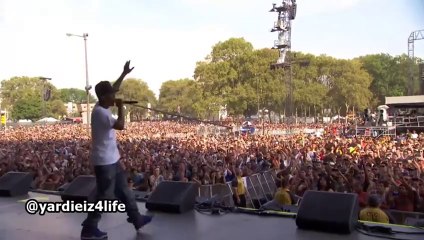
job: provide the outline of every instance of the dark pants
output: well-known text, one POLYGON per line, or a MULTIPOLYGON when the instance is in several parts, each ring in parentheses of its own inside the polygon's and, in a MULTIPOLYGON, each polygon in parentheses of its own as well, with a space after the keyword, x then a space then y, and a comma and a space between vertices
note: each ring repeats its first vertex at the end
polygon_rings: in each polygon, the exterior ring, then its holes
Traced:
POLYGON ((234 196, 233 195, 233 199, 235 206, 239 207, 246 208, 247 204, 246 206, 246 199, 245 195, 239 195, 240 202, 238 204, 237 202, 237 198, 234 196))
MULTIPOLYGON (((127 182, 126 173, 121 166, 119 162, 110 165, 100 166, 95 166, 95 172, 97 187, 97 192, 94 201, 95 202, 102 200, 113 200, 117 199, 125 204, 128 217, 132 220, 136 221, 141 216, 138 210, 138 207, 133 192, 129 188, 127 182)), ((82 224, 84 227, 97 228, 99 222, 101 218, 101 213, 96 211, 88 213, 88 217, 86 219, 82 224)))

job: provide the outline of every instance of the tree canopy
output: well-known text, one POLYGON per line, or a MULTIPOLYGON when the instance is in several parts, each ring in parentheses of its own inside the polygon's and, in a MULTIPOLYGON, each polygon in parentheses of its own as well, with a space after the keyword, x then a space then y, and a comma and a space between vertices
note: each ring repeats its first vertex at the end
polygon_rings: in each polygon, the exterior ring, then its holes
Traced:
MULTIPOLYGON (((324 55, 318 56, 300 52, 292 52, 289 56, 293 59, 292 72, 292 84, 290 89, 289 81, 290 71, 286 69, 271 70, 270 65, 278 60, 278 51, 269 49, 254 49, 252 44, 242 38, 232 38, 216 43, 205 59, 196 63, 193 79, 168 80, 161 85, 158 101, 146 82, 139 79, 125 79, 117 96, 127 100, 135 100, 145 107, 149 103, 154 107, 170 112, 176 112, 193 117, 208 118, 216 116, 223 106, 231 116, 255 116, 259 110, 267 109, 281 116, 288 105, 287 96, 291 94, 295 111, 299 116, 317 113, 323 113, 325 109, 346 113, 350 109, 362 109, 383 104, 386 96, 395 96, 406 95, 409 82, 409 67, 413 64, 407 55, 393 56, 386 54, 372 54, 351 59, 338 59, 324 55)), ((34 119, 42 117, 44 108, 42 97, 44 84, 51 93, 45 107, 47 116, 61 116, 66 112, 63 106, 63 102, 86 103, 86 92, 80 89, 57 89, 49 82, 44 82, 38 78, 24 77, 14 77, 1 83, 2 107, 12 110, 12 116, 16 119, 23 118, 34 119)), ((138 120, 145 114, 147 110, 131 106, 126 106, 132 118, 138 120)), ((412 83, 413 89, 419 89, 419 80, 412 83)), ((416 63, 413 67, 415 76, 418 76, 418 67, 416 63)), ((90 103, 95 101, 94 96, 90 96, 90 103)))
POLYGON ((161 109, 170 112, 175 113, 179 111, 190 115, 197 116, 198 104, 202 104, 202 94, 200 86, 197 85, 197 83, 189 79, 182 79, 175 81, 167 81, 162 84, 160 91, 159 100, 159 104, 161 107, 161 109))
MULTIPOLYGON (((71 102, 76 103, 86 103, 87 101, 87 94, 85 90, 74 88, 62 88, 64 89, 60 89, 60 99, 65 103, 71 102)), ((96 99, 90 92, 89 97, 90 99, 90 103, 94 103, 96 100, 96 99)))
MULTIPOLYGON (((257 114, 260 109, 266 109, 283 115, 287 101, 287 96, 290 90, 289 85, 289 73, 288 69, 270 70, 270 64, 276 62, 278 58, 278 51, 267 49, 253 49, 252 44, 241 38, 232 38, 224 42, 220 42, 213 46, 211 53, 202 61, 196 63, 194 81, 202 95, 202 102, 207 103, 197 108, 197 115, 211 111, 207 104, 214 103, 227 107, 229 114, 249 116, 257 114)), ((319 56, 294 51, 291 56, 293 60, 292 74, 292 98, 296 112, 303 113, 314 111, 319 113, 326 109, 339 109, 346 106, 358 109, 383 103, 384 97, 374 96, 374 92, 381 92, 381 86, 375 83, 377 76, 373 75, 374 63, 378 58, 373 60, 372 55, 350 60, 338 59, 323 55, 319 56)), ((392 62, 397 67, 385 68, 385 74, 391 76, 393 80, 401 75, 406 77, 405 70, 407 66, 402 64, 401 57, 396 57, 392 62)), ((397 82, 398 90, 391 90, 391 94, 401 94, 405 87, 405 82, 397 82)), ((170 99, 166 97, 169 91, 165 89, 161 93, 161 98, 170 99)), ((180 98, 175 102, 186 102, 180 98)), ((187 110, 186 114, 190 114, 191 110, 187 110)))
POLYGON ((43 117, 52 117, 59 118, 66 114, 66 109, 60 98, 60 91, 48 81, 44 81, 37 77, 12 77, 11 79, 2 81, 1 85, 2 107, 11 110, 12 119, 25 119, 36 120, 43 117), (44 101, 44 96, 46 92, 49 92, 47 101, 44 101))
MULTIPOLYGON (((138 101, 140 105, 147 107, 147 104, 150 103, 152 107, 156 105, 157 101, 155 95, 152 90, 150 90, 146 82, 140 79, 129 78, 123 81, 120 90, 117 94, 117 97, 126 100, 131 100, 138 101)), ((126 110, 130 115, 132 120, 141 120, 145 114, 147 110, 134 106, 128 105, 126 110)))

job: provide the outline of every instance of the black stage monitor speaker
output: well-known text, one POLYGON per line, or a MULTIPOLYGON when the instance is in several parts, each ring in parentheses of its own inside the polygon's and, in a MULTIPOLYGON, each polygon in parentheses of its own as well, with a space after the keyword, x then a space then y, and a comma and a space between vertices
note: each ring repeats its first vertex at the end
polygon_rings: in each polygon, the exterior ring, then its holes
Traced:
POLYGON ((25 172, 8 172, 0 178, 0 196, 3 197, 11 197, 24 195, 28 194, 29 189, 30 191, 31 184, 33 180, 33 174, 25 172))
POLYGON ((63 201, 73 201, 81 203, 84 201, 93 200, 96 192, 96 179, 94 176, 88 175, 81 175, 74 179, 68 186, 61 194, 61 197, 63 201))
POLYGON ((192 210, 194 207, 199 188, 198 184, 194 183, 176 182, 168 181, 164 181, 159 184, 149 197, 146 203, 146 208, 151 211, 159 211, 173 213, 183 213, 192 210))
POLYGON ((335 193, 329 192, 307 191, 304 196, 300 204, 296 219, 297 226, 301 229, 308 229, 312 230, 337 233, 348 234, 354 230, 358 220, 359 210, 359 202, 356 194, 335 193))

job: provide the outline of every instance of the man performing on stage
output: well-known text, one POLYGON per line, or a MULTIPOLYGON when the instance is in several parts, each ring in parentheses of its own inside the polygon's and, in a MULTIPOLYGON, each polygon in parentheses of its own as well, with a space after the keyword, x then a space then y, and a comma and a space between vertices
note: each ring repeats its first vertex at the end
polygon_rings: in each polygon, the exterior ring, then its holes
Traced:
MULTIPOLYGON (((98 102, 93 109, 91 118, 92 136, 92 141, 91 160, 94 167, 97 185, 97 190, 96 201, 105 200, 112 200, 118 198, 121 202, 125 204, 128 217, 128 222, 133 224, 136 230, 137 230, 150 222, 153 217, 140 215, 133 192, 128 188, 126 174, 119 162, 120 154, 117 146, 117 142, 115 130, 124 130, 125 118, 123 103, 121 99, 115 99, 115 93, 119 91, 120 86, 125 76, 133 70, 130 66, 130 60, 125 65, 122 74, 112 86, 110 82, 106 81, 102 81, 95 86, 95 92, 98 98, 98 102), (118 118, 114 119, 109 108, 115 106, 118 108, 118 118)), ((83 228, 81 234, 81 239, 87 240, 100 239, 107 239, 107 233, 103 232, 98 229, 98 223, 101 218, 101 212, 89 212, 87 218, 82 224, 83 228)))

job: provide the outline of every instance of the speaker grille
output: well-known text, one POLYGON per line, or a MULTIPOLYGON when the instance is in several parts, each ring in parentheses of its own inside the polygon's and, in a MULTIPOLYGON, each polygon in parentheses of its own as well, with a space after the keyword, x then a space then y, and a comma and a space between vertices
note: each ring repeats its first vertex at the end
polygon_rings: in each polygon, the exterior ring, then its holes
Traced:
POLYGON ((20 173, 7 173, 1 178, 0 179, 0 189, 6 189, 10 190, 10 189, 15 187, 25 176, 20 173))
POLYGON ((152 193, 146 203, 146 208, 151 211, 159 211, 175 213, 182 213, 193 209, 198 192, 199 186, 194 183, 190 183, 165 181, 160 183, 157 187, 152 193))
POLYGON ((96 185, 96 179, 94 176, 88 175, 82 175, 84 176, 79 176, 75 179, 69 185, 61 194, 62 200, 66 201, 68 200, 72 200, 76 202, 80 202, 90 200, 94 200, 93 198, 95 193, 96 185))
POLYGON ((31 184, 33 180, 33 176, 31 173, 21 172, 8 172, 0 178, 0 196, 18 196, 27 194, 30 188, 31 184))
POLYGON ((310 229, 327 232, 348 233, 352 232, 354 229, 358 219, 359 207, 358 199, 356 194, 335 193, 327 192, 309 191, 305 193, 300 205, 296 219, 296 223, 299 228, 310 229))

